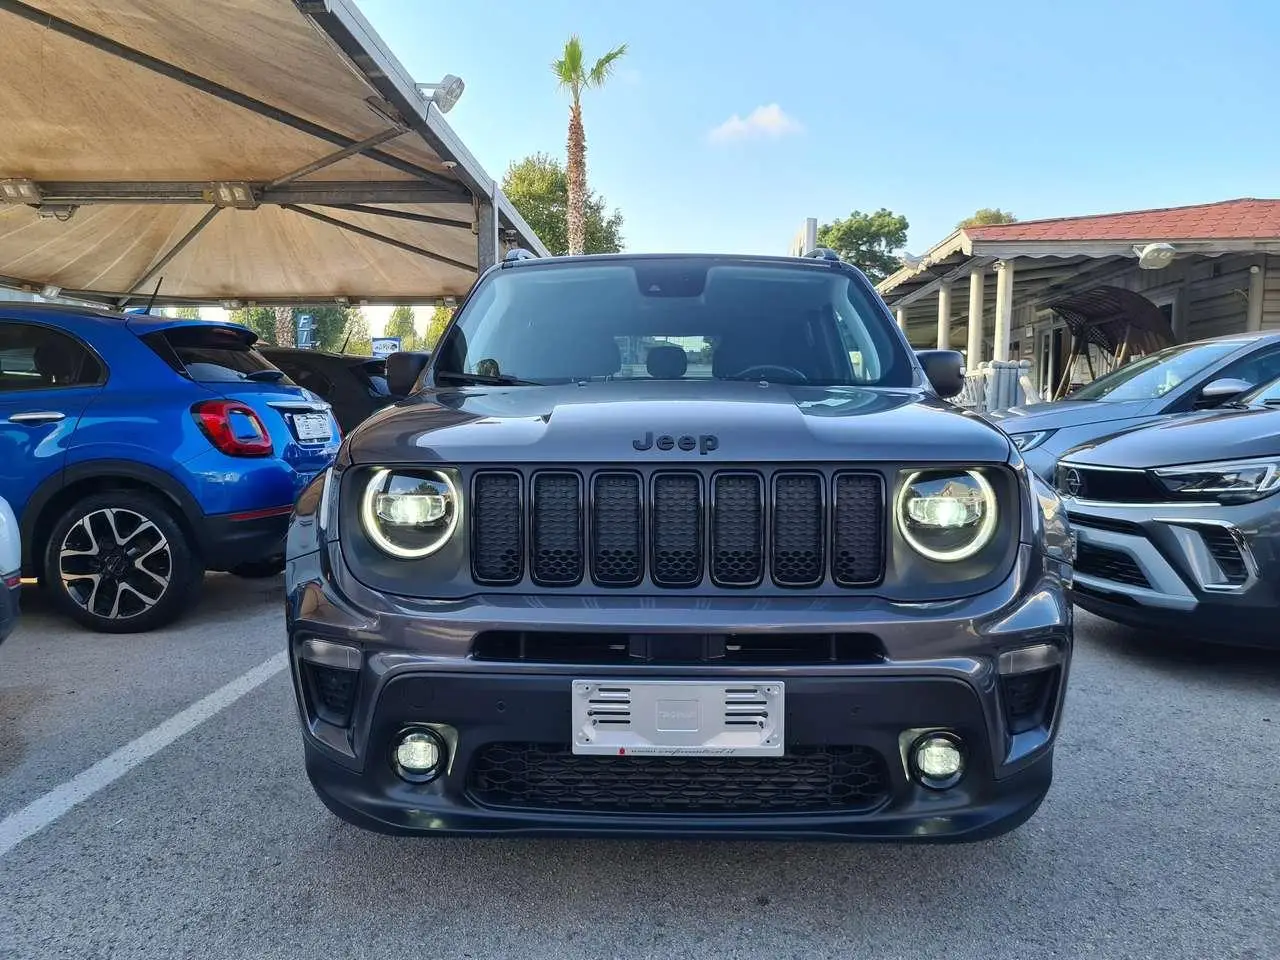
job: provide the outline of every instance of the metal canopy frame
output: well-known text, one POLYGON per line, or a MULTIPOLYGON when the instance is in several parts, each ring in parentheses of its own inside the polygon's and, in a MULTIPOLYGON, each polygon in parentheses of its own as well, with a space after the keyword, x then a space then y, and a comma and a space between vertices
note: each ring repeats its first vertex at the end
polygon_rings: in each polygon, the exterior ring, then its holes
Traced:
MULTIPOLYGON (((470 227, 476 234, 478 273, 498 262, 504 231, 509 242, 519 233, 538 256, 549 256, 547 249, 435 109, 420 95, 412 79, 354 6, 346 0, 292 0, 297 9, 328 37, 349 62, 384 99, 367 97, 368 104, 390 122, 387 128, 360 141, 17 0, 0 0, 0 9, 123 60, 331 144, 338 149, 266 182, 138 181, 34 181, 39 200, 27 204, 66 220, 81 206, 108 204, 165 204, 210 205, 210 209, 120 295, 90 290, 62 291, 62 295, 88 302, 101 302, 121 308, 142 295, 137 292, 168 265, 226 208, 253 209, 266 203, 404 251, 469 271, 476 266, 310 208, 323 207, 384 218, 460 228, 470 227), (384 181, 318 181, 300 179, 358 154, 414 178, 384 181), (438 156, 458 158, 450 164, 455 181, 377 148, 413 130, 438 156), (467 221, 377 205, 453 202, 471 200, 476 220, 467 221), (227 189, 233 189, 233 200, 226 201, 227 189)), ((40 289, 41 282, 0 275, 0 285, 40 289)), ((197 298, 181 297, 171 302, 204 302, 197 298)), ((253 303, 297 303, 254 298, 253 303)), ((359 302, 376 303, 378 299, 361 297, 359 302)))

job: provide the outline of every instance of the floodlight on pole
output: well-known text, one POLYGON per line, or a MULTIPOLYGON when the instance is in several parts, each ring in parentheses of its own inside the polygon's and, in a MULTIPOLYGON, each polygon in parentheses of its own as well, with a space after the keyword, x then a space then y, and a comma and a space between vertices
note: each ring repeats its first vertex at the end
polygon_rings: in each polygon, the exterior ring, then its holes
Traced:
POLYGON ((448 113, 456 104, 465 90, 465 85, 461 78, 451 74, 446 74, 439 83, 429 84, 421 83, 415 84, 420 93, 429 99, 443 113, 448 113))

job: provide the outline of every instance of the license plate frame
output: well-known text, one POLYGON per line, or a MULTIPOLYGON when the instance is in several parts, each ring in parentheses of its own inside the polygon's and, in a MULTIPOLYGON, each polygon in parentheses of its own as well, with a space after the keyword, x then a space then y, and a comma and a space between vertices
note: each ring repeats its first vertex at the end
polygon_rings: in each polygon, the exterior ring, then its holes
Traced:
POLYGON ((715 756, 776 757, 785 755, 785 684, 781 681, 644 680, 646 681, 581 679, 571 681, 571 724, 572 752, 577 755, 616 756, 715 756))
POLYGON ((328 415, 321 413, 300 413, 292 415, 294 431, 299 441, 316 443, 330 441, 333 434, 328 415))

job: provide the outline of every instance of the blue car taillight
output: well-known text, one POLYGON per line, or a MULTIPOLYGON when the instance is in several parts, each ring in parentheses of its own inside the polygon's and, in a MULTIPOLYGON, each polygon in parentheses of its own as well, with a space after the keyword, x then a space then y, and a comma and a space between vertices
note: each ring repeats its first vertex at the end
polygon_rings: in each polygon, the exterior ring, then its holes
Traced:
POLYGON ((204 401, 196 404, 191 408, 193 416, 204 434, 218 450, 230 456, 247 457, 263 457, 273 455, 273 445, 269 432, 256 412, 245 404, 235 401, 219 399, 204 401))

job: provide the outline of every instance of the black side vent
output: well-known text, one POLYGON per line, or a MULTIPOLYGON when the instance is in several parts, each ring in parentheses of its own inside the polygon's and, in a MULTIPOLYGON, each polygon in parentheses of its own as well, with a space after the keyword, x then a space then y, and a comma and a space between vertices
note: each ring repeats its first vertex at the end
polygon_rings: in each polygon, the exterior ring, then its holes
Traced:
POLYGON ((875 474, 841 473, 835 479, 834 490, 832 575, 839 586, 863 586, 878 582, 881 578, 884 560, 883 531, 884 498, 881 478, 875 474))
POLYGON ((583 571, 581 481, 577 474, 565 472, 541 472, 534 475, 532 489, 532 546, 531 569, 534 580, 542 585, 563 586, 576 584, 582 579, 583 571))
POLYGON ((753 474, 723 474, 715 477, 713 483, 711 531, 711 576, 714 583, 723 586, 754 586, 762 579, 764 563, 763 485, 760 476, 753 474))
POLYGON ((772 524, 773 530, 772 577, 779 586, 796 587, 815 586, 822 582, 824 558, 823 483, 821 476, 810 474, 783 474, 775 478, 772 524))
POLYGON ((1231 531, 1225 527, 1205 526, 1199 530, 1208 550, 1218 564, 1229 585, 1242 585, 1248 580, 1249 572, 1243 556, 1231 531))
POLYGON ((473 489, 471 554, 473 578, 481 584, 508 585, 518 583, 523 573, 523 534, 520 475, 513 472, 482 472, 475 475, 473 489))
POLYGON ((641 479, 638 475, 629 473, 600 473, 593 479, 592 546, 592 576, 597 583, 607 586, 634 586, 641 581, 643 574, 643 512, 641 479))
POLYGON ((703 563, 702 548, 703 536, 701 479, 697 474, 663 473, 653 478, 653 498, 651 575, 654 583, 664 587, 694 587, 701 581, 703 563))

